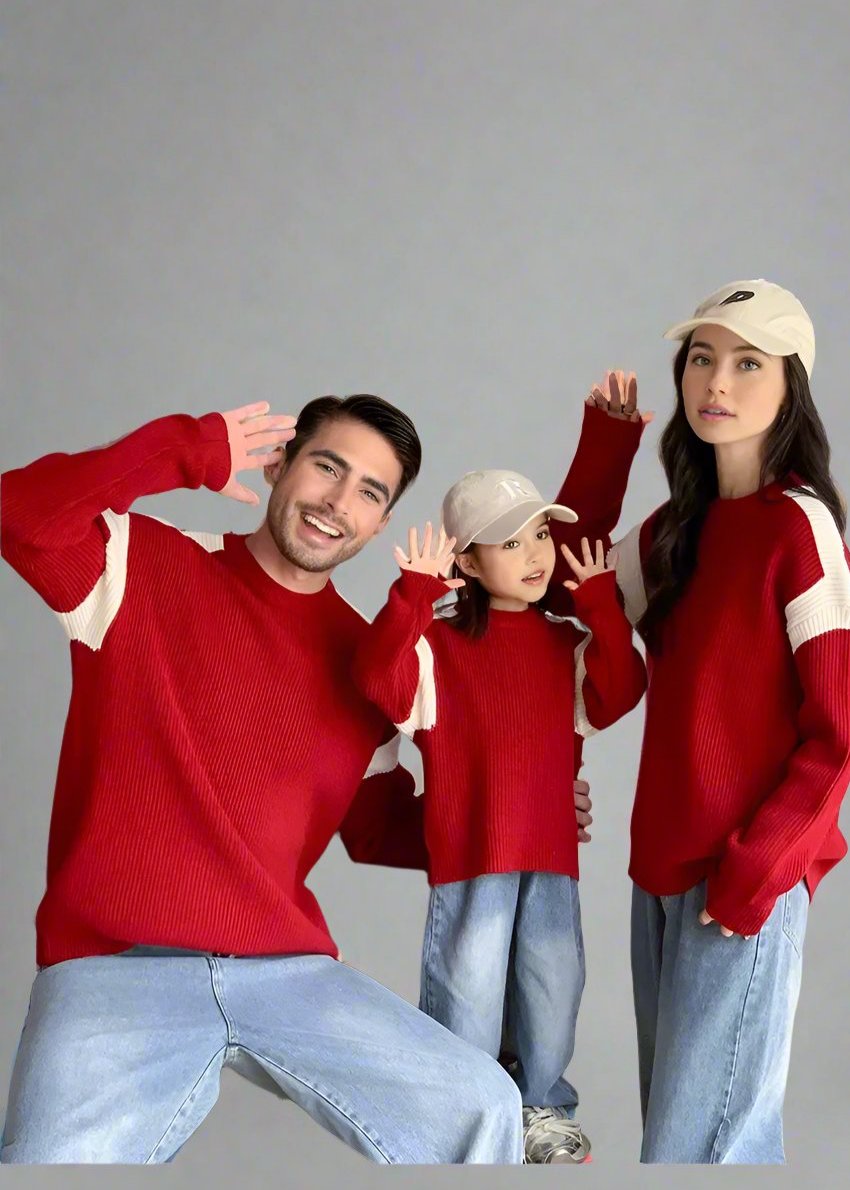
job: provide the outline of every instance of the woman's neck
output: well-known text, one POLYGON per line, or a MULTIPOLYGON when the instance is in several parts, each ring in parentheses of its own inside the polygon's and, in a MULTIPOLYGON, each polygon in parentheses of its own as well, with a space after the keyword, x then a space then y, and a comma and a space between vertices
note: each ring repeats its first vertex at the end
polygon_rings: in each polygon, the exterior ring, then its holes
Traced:
MULTIPOLYGON (((739 442, 715 445, 715 453, 719 498, 724 499, 735 499, 747 496, 757 491, 762 485, 762 451, 763 437, 739 442)), ((763 482, 772 482, 774 476, 768 474, 763 482)))

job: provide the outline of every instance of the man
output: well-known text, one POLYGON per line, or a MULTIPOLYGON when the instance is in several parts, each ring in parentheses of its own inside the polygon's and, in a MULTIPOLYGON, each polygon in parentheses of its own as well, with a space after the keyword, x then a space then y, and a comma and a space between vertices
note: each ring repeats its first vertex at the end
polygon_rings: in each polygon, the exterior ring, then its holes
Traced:
POLYGON ((386 527, 394 503, 417 474, 422 450, 411 421, 378 397, 314 400, 295 418, 269 415, 265 403, 205 417, 164 417, 107 446, 75 455, 51 455, 3 477, 2 554, 56 612, 70 639, 74 685, 60 760, 49 842, 47 888, 36 917, 38 971, 13 1075, 0 1161, 7 1162, 159 1162, 171 1159, 214 1105, 223 1064, 277 1087, 337 1136, 376 1162, 518 1162, 522 1160, 520 1104, 515 1085, 498 1065, 365 976, 342 963, 306 878, 337 829, 355 860, 424 867, 421 819, 410 776, 397 765, 397 737, 352 685, 348 665, 366 622, 335 592, 330 573, 386 527), (273 487, 264 524, 251 536, 186 533, 128 509, 142 495, 200 485, 252 504, 259 500, 236 479, 241 470, 260 467, 273 487))

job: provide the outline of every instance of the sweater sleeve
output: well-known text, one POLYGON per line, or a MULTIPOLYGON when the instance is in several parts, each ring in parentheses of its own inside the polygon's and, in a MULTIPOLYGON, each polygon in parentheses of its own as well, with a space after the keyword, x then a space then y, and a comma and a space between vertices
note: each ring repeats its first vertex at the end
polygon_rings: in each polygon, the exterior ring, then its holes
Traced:
POLYGON ((0 550, 4 559, 32 586, 55 612, 74 612, 90 594, 107 568, 107 545, 116 530, 121 531, 120 520, 137 498, 179 488, 223 488, 230 471, 230 455, 225 421, 215 413, 199 418, 177 415, 160 418, 108 445, 75 454, 51 454, 2 476, 2 528, 0 532, 0 550))
POLYGON ((609 571, 586 580, 574 592, 577 615, 590 630, 576 648, 576 731, 584 737, 612 724, 637 705, 646 688, 646 672, 642 657, 632 643, 632 629, 619 603, 614 572, 609 571))
POLYGON ((412 737, 416 730, 433 727, 436 716, 436 698, 433 657, 430 646, 424 634, 433 620, 433 603, 448 591, 442 579, 405 570, 391 589, 388 600, 364 635, 354 659, 353 676, 361 691, 403 732, 412 737))
POLYGON ((778 897, 798 883, 812 865, 836 824, 840 804, 850 781, 850 557, 827 508, 812 495, 793 496, 803 516, 797 517, 778 576, 788 635, 801 691, 797 720, 798 744, 788 760, 782 780, 766 797, 748 823, 729 837, 716 872, 708 880, 706 907, 713 918, 739 934, 752 935, 765 923, 778 897))
POLYGON ((415 794, 415 782, 410 772, 398 763, 399 733, 390 727, 385 740, 377 750, 367 772, 339 829, 339 833, 349 855, 354 862, 404 868, 428 870, 428 858, 424 835, 423 799, 415 794))
POLYGON ((643 422, 636 423, 611 417, 603 410, 585 404, 582 428, 575 456, 555 501, 572 509, 578 515, 578 522, 572 523, 550 520, 550 529, 556 548, 555 568, 547 591, 546 606, 557 615, 575 615, 573 593, 563 586, 564 581, 575 578, 559 548, 564 543, 575 553, 580 549, 581 537, 587 537, 592 542, 602 539, 607 550, 610 546, 610 538, 619 520, 631 467, 645 427, 643 422))

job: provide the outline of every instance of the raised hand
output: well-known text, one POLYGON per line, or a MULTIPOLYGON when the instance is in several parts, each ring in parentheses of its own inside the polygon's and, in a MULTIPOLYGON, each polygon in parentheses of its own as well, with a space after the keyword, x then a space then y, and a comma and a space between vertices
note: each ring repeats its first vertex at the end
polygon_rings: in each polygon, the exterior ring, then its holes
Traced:
POLYGON ((232 410, 221 414, 227 426, 231 463, 230 475, 220 493, 238 501, 253 505, 259 504, 259 496, 236 479, 237 473, 244 470, 260 470, 279 461, 282 456, 285 444, 295 436, 296 418, 289 415, 269 414, 269 403, 260 402, 232 410))
POLYGON ((654 412, 641 413, 637 406, 637 380, 634 372, 626 373, 620 370, 606 372, 602 383, 593 386, 585 403, 606 411, 612 418, 647 424, 654 419, 654 412))
POLYGON ((419 546, 417 529, 413 527, 409 530, 407 555, 399 546, 394 546, 394 555, 401 569, 434 576, 441 578, 449 589, 456 589, 465 585, 465 580, 447 578, 456 559, 452 549, 456 543, 456 537, 447 538, 442 524, 435 541, 431 522, 426 522, 421 550, 419 546))
POLYGON ((581 542, 583 561, 578 559, 565 544, 561 544, 561 552, 575 575, 578 581, 566 580, 563 585, 570 590, 576 590, 582 582, 596 575, 605 573, 607 569, 613 569, 616 562, 616 552, 612 551, 610 558, 612 567, 606 567, 604 553, 604 546, 601 540, 596 541, 595 557, 592 552, 587 537, 582 537, 581 542))

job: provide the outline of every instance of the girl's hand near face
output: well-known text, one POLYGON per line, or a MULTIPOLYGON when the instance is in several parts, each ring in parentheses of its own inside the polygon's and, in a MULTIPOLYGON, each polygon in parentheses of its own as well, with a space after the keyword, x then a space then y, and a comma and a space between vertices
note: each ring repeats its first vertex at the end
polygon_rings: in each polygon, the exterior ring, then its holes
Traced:
POLYGON ((585 403, 604 410, 611 418, 647 424, 654 419, 654 412, 641 413, 637 406, 637 380, 634 372, 627 373, 620 371, 607 371, 602 382, 593 386, 585 403))
POLYGON ((413 527, 409 530, 407 555, 399 546, 394 546, 394 555, 401 569, 434 576, 442 579, 448 589, 456 589, 465 585, 465 580, 448 578, 455 561, 453 550, 457 538, 447 538, 442 524, 435 541, 431 522, 426 522, 421 550, 419 546, 417 529, 413 527))
POLYGON ((610 556, 611 566, 606 568, 604 556, 604 546, 601 540, 596 541, 595 557, 591 552, 590 544, 587 538, 583 537, 581 542, 583 561, 579 561, 565 544, 561 544, 561 552, 575 575, 578 581, 566 580, 563 585, 570 590, 576 590, 580 584, 597 575, 605 573, 609 570, 613 570, 616 564, 616 553, 612 551, 610 556))

